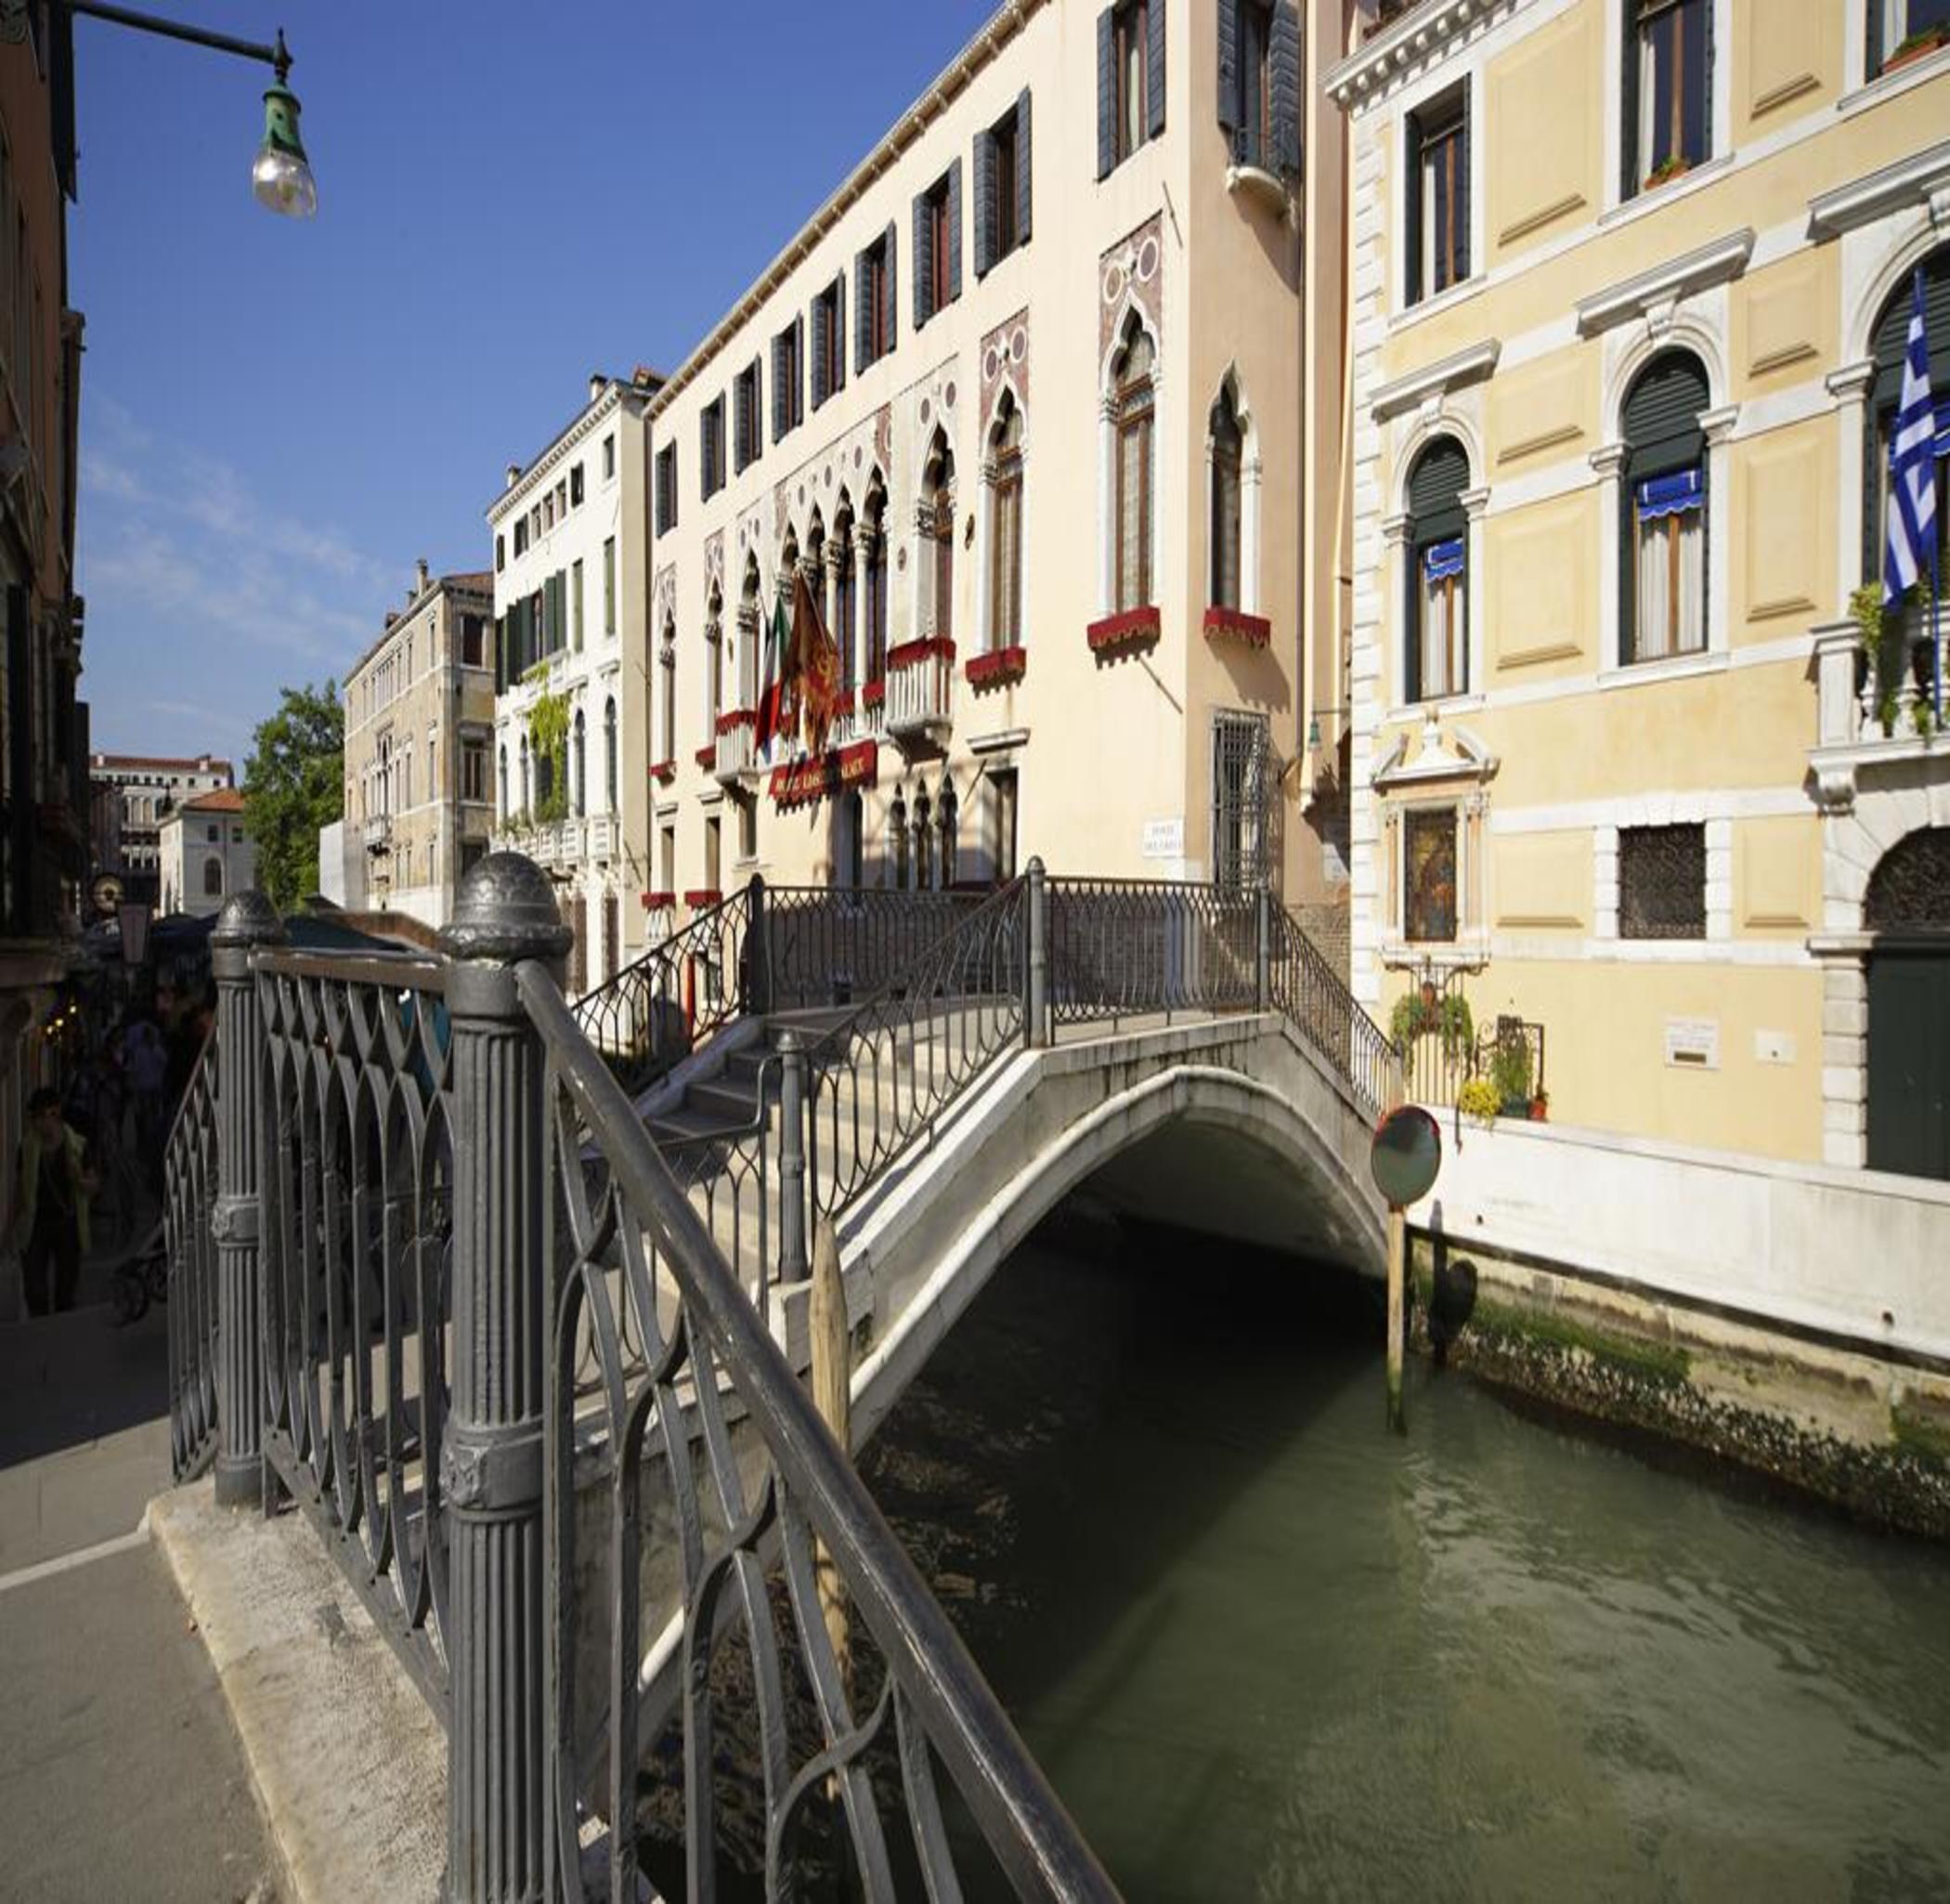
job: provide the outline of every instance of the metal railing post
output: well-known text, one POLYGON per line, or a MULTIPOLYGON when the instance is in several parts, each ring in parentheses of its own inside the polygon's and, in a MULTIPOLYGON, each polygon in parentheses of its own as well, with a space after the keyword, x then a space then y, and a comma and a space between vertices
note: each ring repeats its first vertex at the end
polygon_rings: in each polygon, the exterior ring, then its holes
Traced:
POLYGON ((1049 1041, 1048 1015, 1048 929, 1046 872, 1041 858, 1032 857, 1025 871, 1028 914, 1024 1045, 1031 1049, 1046 1046, 1049 1041))
POLYGON ((260 1140, 258 1106, 263 1025, 251 963, 255 947, 283 943, 285 932, 277 910, 266 894, 249 890, 226 901, 212 934, 212 959, 217 991, 217 1125, 219 1193, 211 1213, 211 1232, 217 1254, 217 1453, 214 1464, 214 1498, 226 1506, 258 1506, 265 1501, 263 1310, 260 1278, 260 1140))
POLYGON ((784 1285, 803 1282, 810 1272, 807 1245, 807 1154, 806 1136, 808 1063, 804 1040, 797 1031, 786 1031, 781 1038, 780 1245, 779 1281, 784 1285))
POLYGON ((540 960, 560 985, 571 935, 560 918, 548 878, 527 858, 503 852, 482 860, 464 880, 440 946, 453 963, 448 980, 454 1167, 450 1402, 438 1471, 448 1529, 450 1712, 448 1730, 448 1866, 442 1896, 452 1904, 527 1904, 542 1895, 547 1860, 544 1697, 543 1381, 552 1316, 544 1250, 547 1116, 544 1049, 517 996, 516 967, 540 960))
POLYGON ((1271 994, 1271 898, 1268 891, 1263 884, 1256 891, 1255 927, 1256 937, 1255 986, 1256 1009, 1263 1012, 1268 1009, 1271 994))
POLYGON ((765 887, 763 877, 753 874, 748 888, 749 917, 748 921, 746 966, 748 976, 748 987, 742 1009, 748 1014, 760 1015, 771 1011, 774 991, 765 887))

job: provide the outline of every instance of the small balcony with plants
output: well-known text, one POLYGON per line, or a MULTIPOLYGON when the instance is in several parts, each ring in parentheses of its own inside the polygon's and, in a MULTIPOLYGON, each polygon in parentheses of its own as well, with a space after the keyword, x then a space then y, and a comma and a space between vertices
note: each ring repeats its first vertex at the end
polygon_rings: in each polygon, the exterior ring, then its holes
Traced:
POLYGON ((1944 711, 1945 678, 1950 676, 1950 619, 1931 598, 1926 579, 1894 609, 1884 606, 1880 582, 1866 583, 1851 597, 1849 619, 1814 629, 1814 658, 1817 697, 1817 736, 1810 759, 1821 805, 1843 812, 1852 804, 1861 773, 1903 763, 1920 762, 1950 773, 1950 737, 1946 737, 1944 711))

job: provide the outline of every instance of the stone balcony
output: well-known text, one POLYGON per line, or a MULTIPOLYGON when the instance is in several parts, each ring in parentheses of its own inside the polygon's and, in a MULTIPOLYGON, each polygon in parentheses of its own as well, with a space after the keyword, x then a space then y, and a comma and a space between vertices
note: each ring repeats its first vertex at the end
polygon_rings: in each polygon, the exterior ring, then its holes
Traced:
POLYGON ((620 828, 615 814, 604 813, 590 815, 585 823, 587 854, 591 859, 601 862, 614 860, 618 854, 620 844, 620 828))
MULTIPOLYGON (((1864 649, 1860 632, 1852 620, 1825 624, 1814 630, 1817 698, 1817 737, 1809 759, 1820 805, 1841 813, 1852 807, 1863 773, 1918 763, 1927 778, 1950 777, 1950 742, 1935 705, 1930 626, 1926 613, 1912 610, 1903 661, 1892 683, 1879 683, 1864 649)), ((1946 706, 1950 706, 1950 614, 1936 633, 1935 663, 1944 680, 1946 706)))
POLYGON ((361 823, 361 839, 367 851, 375 853, 389 851, 392 838, 392 817, 388 813, 369 817, 361 823))
POLYGON ((747 708, 731 710, 717 718, 713 771, 717 782, 727 787, 743 782, 757 773, 756 710, 747 708))
POLYGON ((944 749, 952 727, 956 648, 953 640, 934 635, 899 645, 888 652, 885 711, 886 731, 907 751, 944 749))

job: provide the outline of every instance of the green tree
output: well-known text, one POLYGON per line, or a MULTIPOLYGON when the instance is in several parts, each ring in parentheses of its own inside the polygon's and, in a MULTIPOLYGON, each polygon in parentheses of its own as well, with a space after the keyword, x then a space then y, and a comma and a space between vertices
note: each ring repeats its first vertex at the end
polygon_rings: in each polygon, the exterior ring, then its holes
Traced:
POLYGON ((318 830, 343 816, 343 711, 334 682, 329 679, 320 686, 284 687, 277 711, 257 726, 246 765, 243 792, 246 826, 256 849, 257 883, 281 910, 289 909, 318 889, 318 830))

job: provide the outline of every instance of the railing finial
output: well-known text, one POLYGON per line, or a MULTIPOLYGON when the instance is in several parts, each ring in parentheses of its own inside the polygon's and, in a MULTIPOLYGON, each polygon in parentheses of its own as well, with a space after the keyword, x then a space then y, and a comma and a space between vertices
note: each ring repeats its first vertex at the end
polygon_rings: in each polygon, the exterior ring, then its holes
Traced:
POLYGON ((210 940, 214 951, 283 943, 287 936, 282 920, 273 902, 263 893, 254 889, 235 893, 225 902, 218 914, 210 940))
POLYGON ((552 961, 566 957, 574 935, 562 919, 549 877, 533 861, 519 854, 505 851, 487 855, 468 873, 461 885, 452 919, 440 933, 440 948, 454 960, 513 963, 526 959, 552 961))

